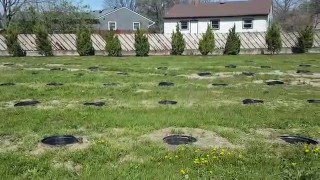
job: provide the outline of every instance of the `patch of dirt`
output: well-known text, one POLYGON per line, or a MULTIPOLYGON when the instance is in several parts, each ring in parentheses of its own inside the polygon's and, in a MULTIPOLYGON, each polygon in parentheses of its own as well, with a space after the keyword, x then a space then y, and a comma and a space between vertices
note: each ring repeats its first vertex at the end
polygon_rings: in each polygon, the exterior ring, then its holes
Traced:
POLYGON ((52 166, 57 169, 65 169, 69 171, 74 172, 78 174, 80 174, 82 170, 82 168, 83 168, 81 164, 74 163, 73 161, 62 162, 54 161, 53 160, 52 166))
POLYGON ((242 74, 242 72, 220 72, 212 74, 212 76, 199 76, 198 74, 184 75, 179 75, 177 76, 187 77, 189 79, 211 79, 224 78, 228 78, 233 77, 233 76, 242 74))
POLYGON ((179 75, 177 76, 187 77, 189 79, 213 79, 217 77, 212 76, 200 76, 197 74, 192 74, 190 75, 179 75))
POLYGON ((44 66, 49 67, 57 67, 66 66, 63 64, 47 64, 44 66))
POLYGON ((281 76, 287 74, 283 72, 282 72, 279 70, 273 70, 275 71, 265 72, 261 72, 257 74, 264 75, 277 75, 281 76))
POLYGON ((50 71, 50 69, 48 68, 24 68, 24 70, 33 71, 50 71))
POLYGON ((169 147, 173 147, 169 145, 167 145, 163 142, 163 138, 167 136, 172 135, 176 132, 179 132, 179 134, 188 135, 196 138, 197 142, 194 143, 190 146, 195 146, 201 148, 207 149, 208 148, 236 148, 236 146, 232 144, 226 139, 220 136, 216 133, 214 132, 196 128, 181 128, 169 127, 171 128, 167 128, 155 131, 150 134, 144 135, 141 137, 144 139, 150 140, 157 143, 160 143, 169 147))
POLYGON ((145 159, 141 157, 136 156, 132 154, 127 154, 129 155, 126 155, 120 158, 119 163, 130 163, 132 162, 137 163, 141 163, 145 162, 145 159))
POLYGON ((293 73, 289 73, 290 76, 302 78, 307 78, 316 79, 320 79, 320 73, 306 74, 301 74, 293 73))
POLYGON ((14 151, 18 150, 20 144, 21 146, 22 144, 22 142, 17 142, 17 141, 14 137, 7 135, 3 135, 5 136, 0 136, 0 153, 3 152, 14 151))
POLYGON ((141 89, 139 89, 135 92, 138 93, 147 93, 151 92, 151 90, 141 89))
POLYGON ((32 155, 41 155, 47 152, 48 151, 62 149, 62 148, 71 151, 76 151, 85 149, 89 148, 90 144, 91 144, 87 137, 80 137, 82 138, 82 142, 80 143, 73 144, 65 146, 60 147, 56 147, 45 145, 41 143, 38 144, 36 148, 32 151, 29 153, 32 155))
POLYGON ((265 142, 273 144, 287 144, 286 142, 280 139, 280 136, 284 135, 293 134, 297 134, 299 131, 299 129, 291 129, 285 130, 269 128, 259 128, 261 129, 250 130, 252 131, 256 134, 260 135, 264 138, 265 142))
POLYGON ((316 87, 320 87, 320 78, 318 79, 301 78, 297 78, 297 79, 290 81, 290 83, 288 84, 293 85, 310 85, 316 87))

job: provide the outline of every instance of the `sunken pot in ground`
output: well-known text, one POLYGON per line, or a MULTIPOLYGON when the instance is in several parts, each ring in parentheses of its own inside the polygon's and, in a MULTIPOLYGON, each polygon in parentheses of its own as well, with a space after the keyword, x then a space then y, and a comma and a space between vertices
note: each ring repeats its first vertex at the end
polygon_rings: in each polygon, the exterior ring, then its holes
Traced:
POLYGON ((79 139, 73 136, 69 135, 64 135, 62 136, 53 136, 47 137, 41 140, 41 144, 42 143, 46 145, 55 146, 63 146, 79 143, 81 143, 81 139, 79 139))
POLYGON ((164 136, 163 141, 166 143, 170 145, 176 145, 191 144, 197 141, 197 139, 191 136, 181 135, 171 135, 166 137, 165 138, 164 136))

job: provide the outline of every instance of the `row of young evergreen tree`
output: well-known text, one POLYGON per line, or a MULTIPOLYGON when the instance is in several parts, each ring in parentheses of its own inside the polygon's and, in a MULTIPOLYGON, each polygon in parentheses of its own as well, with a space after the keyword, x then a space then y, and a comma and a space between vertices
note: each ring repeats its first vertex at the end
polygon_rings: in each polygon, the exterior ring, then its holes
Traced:
MULTIPOLYGON (((53 56, 53 53, 51 43, 49 39, 49 35, 45 25, 41 22, 34 25, 34 33, 36 37, 36 44, 40 55, 47 56, 53 56)), ((85 26, 83 26, 78 29, 77 36, 77 49, 80 56, 87 56, 94 55, 95 52, 91 40, 91 30, 85 26)), ((266 35, 266 42, 268 47, 268 51, 273 54, 281 52, 282 47, 281 28, 276 24, 272 24, 269 28, 266 35)), ((7 28, 6 37, 9 53, 15 56, 25 56, 26 52, 23 50, 18 42, 19 29, 14 23, 7 28)), ((314 32, 312 27, 308 26, 299 33, 296 45, 293 49, 293 52, 298 53, 306 53, 313 45, 314 32)), ((239 55, 241 43, 239 35, 236 32, 235 26, 230 29, 227 39, 224 51, 224 55, 239 55)), ((109 56, 113 56, 117 57, 122 56, 121 42, 115 32, 111 31, 106 34, 106 46, 105 48, 109 56)), ((209 25, 206 32, 199 41, 199 50, 202 55, 207 55, 213 52, 215 48, 215 36, 210 26, 209 25)), ((135 34, 135 42, 136 56, 148 56, 150 50, 150 46, 147 35, 142 30, 137 30, 135 34)), ((177 24, 176 31, 172 33, 171 52, 172 55, 182 55, 185 50, 186 44, 182 34, 178 25, 177 24)))

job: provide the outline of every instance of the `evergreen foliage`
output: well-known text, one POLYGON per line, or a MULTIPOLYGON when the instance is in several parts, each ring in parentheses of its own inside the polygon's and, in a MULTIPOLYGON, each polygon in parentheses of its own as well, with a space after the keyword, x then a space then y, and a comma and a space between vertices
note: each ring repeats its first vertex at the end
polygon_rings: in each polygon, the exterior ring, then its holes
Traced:
POLYGON ((210 26, 208 25, 206 33, 205 33, 199 43, 199 50, 202 55, 209 55, 207 54, 212 53, 215 47, 215 39, 214 34, 210 26))
POLYGON ((272 53, 272 54, 279 53, 281 51, 282 45, 281 35, 280 26, 278 24, 274 23, 268 28, 268 30, 266 36, 266 42, 268 47, 268 51, 272 53))
POLYGON ((119 57, 123 54, 120 53, 122 52, 121 45, 119 39, 117 35, 116 36, 114 31, 109 31, 106 36, 106 51, 107 51, 109 56, 119 57))
POLYGON ((233 28, 229 30, 229 35, 228 33, 227 41, 225 47, 224 54, 229 55, 238 55, 240 51, 240 49, 241 43, 239 35, 236 32, 236 27, 234 26, 233 28))
POLYGON ((9 54, 11 54, 15 57, 19 57, 26 56, 26 52, 22 49, 18 41, 18 35, 20 34, 19 27, 18 25, 14 23, 10 23, 9 27, 7 28, 6 35, 6 43, 8 48, 9 54))
POLYGON ((173 32, 172 37, 172 41, 171 43, 172 47, 171 54, 174 55, 182 55, 184 51, 185 47, 186 46, 185 41, 181 32, 178 23, 176 27, 176 32, 173 32))
POLYGON ((306 53, 308 52, 310 48, 312 48, 314 40, 314 30, 312 26, 307 26, 307 27, 299 32, 299 34, 298 41, 296 46, 298 54, 299 53, 306 53))
POLYGON ((33 30, 36 36, 36 40, 37 48, 39 52, 39 54, 46 56, 53 56, 52 48, 51 43, 48 38, 49 36, 46 26, 41 22, 40 22, 35 25, 34 30, 33 30))
POLYGON ((95 54, 91 39, 91 34, 90 29, 84 26, 83 26, 79 28, 77 34, 77 49, 80 56, 90 56, 95 54))
POLYGON ((144 33, 144 32, 138 29, 135 34, 135 42, 134 47, 135 45, 136 56, 148 56, 150 49, 150 44, 149 44, 147 36, 144 33))

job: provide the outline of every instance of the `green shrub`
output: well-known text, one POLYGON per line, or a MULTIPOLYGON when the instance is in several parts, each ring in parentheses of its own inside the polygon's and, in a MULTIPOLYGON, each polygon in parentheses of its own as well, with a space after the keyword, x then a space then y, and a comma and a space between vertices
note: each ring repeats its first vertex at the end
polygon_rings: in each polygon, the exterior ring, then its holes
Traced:
POLYGON ((6 32, 6 42, 8 49, 9 54, 11 54, 15 57, 19 57, 26 56, 26 52, 22 49, 18 41, 18 36, 20 33, 19 29, 17 24, 15 24, 11 23, 8 28, 6 32))
POLYGON ((215 47, 215 40, 214 33, 212 31, 211 27, 208 25, 206 33, 205 33, 199 43, 199 51, 200 51, 202 55, 209 55, 207 54, 212 53, 215 47))
POLYGON ((119 57, 123 54, 121 54, 122 50, 121 48, 121 44, 117 35, 115 35, 114 31, 109 31, 106 36, 106 51, 107 51, 109 56, 119 57))
POLYGON ((138 29, 135 34, 135 42, 134 47, 135 45, 136 56, 148 56, 150 49, 150 47, 147 36, 144 33, 144 32, 138 29))
POLYGON ((268 51, 272 53, 272 54, 279 53, 281 50, 282 46, 282 42, 281 35, 280 26, 275 23, 273 23, 268 29, 266 36, 266 42, 268 47, 268 51))
POLYGON ((91 34, 90 29, 84 26, 82 26, 82 27, 78 29, 77 36, 77 49, 80 56, 87 56, 94 55, 95 52, 92 43, 91 38, 91 34))
POLYGON ((224 54, 229 55, 238 55, 240 51, 240 50, 241 43, 239 35, 236 32, 236 27, 234 26, 233 28, 229 30, 229 32, 226 43, 225 47, 224 54))
POLYGON ((299 35, 296 47, 297 52, 300 53, 306 53, 308 52, 311 47, 312 49, 314 38, 314 30, 312 26, 307 26, 307 27, 299 32, 299 35))
POLYGON ((176 32, 173 32, 172 37, 172 41, 171 43, 172 47, 171 54, 174 55, 182 55, 184 51, 186 44, 185 46, 185 41, 181 32, 180 31, 179 25, 177 24, 176 28, 176 32))
POLYGON ((37 23, 34 28, 34 32, 36 36, 36 40, 37 48, 39 52, 39 54, 46 56, 53 56, 52 48, 51 43, 48 38, 49 35, 48 34, 47 29, 45 25, 41 23, 37 23))

